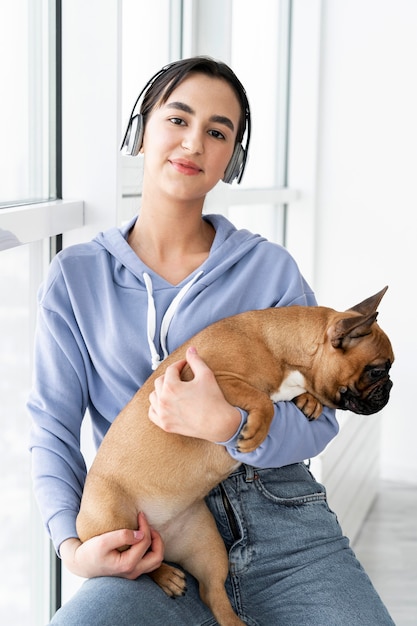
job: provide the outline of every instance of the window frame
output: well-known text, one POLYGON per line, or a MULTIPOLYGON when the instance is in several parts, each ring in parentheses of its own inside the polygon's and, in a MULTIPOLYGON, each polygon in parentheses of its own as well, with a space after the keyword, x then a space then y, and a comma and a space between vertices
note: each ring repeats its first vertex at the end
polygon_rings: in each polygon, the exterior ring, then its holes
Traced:
MULTIPOLYGON (((71 201, 62 199, 62 0, 49 0, 48 5, 50 16, 50 27, 54 26, 54 33, 49 32, 48 43, 50 54, 48 61, 48 72, 51 86, 47 106, 49 117, 49 143, 47 150, 49 155, 48 176, 48 200, 40 201, 19 201, 2 204, 0 208, 0 229, 12 233, 14 241, 9 238, 7 248, 58 236, 69 230, 82 227, 84 223, 84 205, 81 200, 71 201)), ((34 100, 35 83, 46 79, 38 74, 36 60, 30 56, 30 98, 34 100)), ((34 164, 30 175, 31 179, 42 178, 43 174, 36 165, 35 154, 37 139, 34 135, 30 142, 30 157, 34 164)), ((30 107, 29 114, 33 127, 38 129, 39 125, 34 122, 34 118, 45 116, 45 112, 40 112, 37 106, 30 107)), ((29 4, 31 21, 38 24, 42 18, 38 6, 29 4)), ((33 46, 40 45, 37 41, 37 33, 32 33, 33 46)), ((36 181, 30 185, 34 190, 39 186, 36 181)))
POLYGON ((0 214, 0 229, 11 232, 16 237, 16 241, 10 247, 26 244, 59 235, 69 230, 81 227, 84 223, 84 203, 80 200, 75 201, 58 199, 51 201, 47 201, 39 203, 27 204, 1 209, 0 214))
MULTIPOLYGON (((30 294, 30 339, 33 346, 36 314, 36 293, 39 285, 53 256, 59 251, 62 243, 62 233, 84 227, 84 202, 80 200, 62 200, 62 0, 48 0, 47 8, 49 12, 50 31, 48 35, 48 71, 50 91, 45 110, 39 110, 38 106, 30 106, 34 102, 38 83, 48 79, 38 73, 38 65, 34 56, 30 56, 29 111, 31 134, 29 142, 29 158, 34 167, 30 167, 30 189, 35 199, 41 195, 49 198, 43 201, 19 200, 2 203, 0 209, 0 230, 6 231, 5 236, 0 242, 0 251, 29 244, 31 263, 29 270, 30 294), (37 155, 39 139, 36 132, 40 125, 35 122, 40 119, 49 125, 49 145, 42 147, 42 156, 37 155), (48 165, 44 167, 38 166, 38 160, 43 161, 48 157, 48 165), (46 185, 44 175, 48 178, 46 185)), ((30 505, 31 553, 31 578, 30 601, 32 615, 36 624, 42 624, 49 620, 61 603, 61 564, 46 534, 32 492, 30 505)), ((35 26, 41 24, 45 6, 29 4, 30 20, 35 26)), ((32 47, 41 46, 35 28, 30 34, 33 40, 32 47)))

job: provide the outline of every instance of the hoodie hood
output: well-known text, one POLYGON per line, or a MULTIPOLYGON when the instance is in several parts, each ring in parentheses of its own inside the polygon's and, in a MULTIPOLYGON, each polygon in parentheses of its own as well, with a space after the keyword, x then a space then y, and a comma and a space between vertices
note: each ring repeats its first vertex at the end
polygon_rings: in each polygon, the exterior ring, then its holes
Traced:
POLYGON ((176 286, 177 291, 172 298, 159 322, 159 333, 157 332, 158 324, 157 312, 158 304, 154 295, 154 291, 162 290, 173 286, 162 277, 150 270, 133 251, 127 242, 127 237, 137 218, 133 219, 121 229, 114 228, 97 236, 95 241, 106 249, 115 260, 114 271, 114 280, 121 286, 137 288, 144 283, 147 295, 147 329, 146 334, 151 360, 152 371, 157 369, 162 360, 168 356, 167 338, 170 325, 182 301, 195 284, 199 283, 195 291, 200 292, 236 263, 255 246, 266 239, 245 230, 238 230, 225 218, 216 214, 202 218, 210 222, 215 230, 215 237, 207 260, 189 276, 176 286))
MULTIPOLYGON (((204 219, 211 223, 215 231, 215 237, 208 258, 198 269, 176 286, 180 288, 186 283, 198 272, 201 276, 200 281, 206 286, 215 280, 226 271, 237 263, 240 259, 261 242, 267 241, 263 237, 245 230, 237 230, 235 226, 224 217, 220 215, 204 215, 204 219)), ((143 272, 150 274, 155 289, 165 288, 171 284, 150 269, 135 253, 127 242, 127 236, 137 220, 137 216, 121 228, 113 228, 97 236, 94 241, 107 250, 116 259, 115 270, 115 278, 120 283, 126 281, 131 285, 133 276, 144 284, 143 272), (126 274, 122 268, 126 268, 126 274)))

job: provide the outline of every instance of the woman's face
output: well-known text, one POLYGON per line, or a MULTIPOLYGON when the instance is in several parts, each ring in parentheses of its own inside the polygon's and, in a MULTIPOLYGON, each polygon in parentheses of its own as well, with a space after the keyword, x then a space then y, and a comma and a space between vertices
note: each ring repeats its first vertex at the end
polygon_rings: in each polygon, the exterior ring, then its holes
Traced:
POLYGON ((175 89, 166 102, 152 111, 147 120, 142 148, 145 157, 144 182, 153 184, 180 199, 202 198, 223 176, 234 149, 241 111, 239 102, 233 90, 226 81, 203 74, 192 74, 175 89))

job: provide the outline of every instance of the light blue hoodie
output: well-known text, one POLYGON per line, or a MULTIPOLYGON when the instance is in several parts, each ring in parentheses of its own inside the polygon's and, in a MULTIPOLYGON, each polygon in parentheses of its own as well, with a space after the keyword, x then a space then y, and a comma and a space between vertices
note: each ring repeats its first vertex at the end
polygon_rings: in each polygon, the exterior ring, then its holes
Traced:
MULTIPOLYGON (((152 372, 152 363, 163 357, 163 344, 169 353, 201 329, 217 320, 243 311, 276 306, 315 305, 315 299, 293 259, 285 249, 245 230, 238 230, 221 215, 204 216, 215 228, 216 234, 208 259, 184 281, 174 286, 155 273, 140 260, 127 243, 126 237, 135 220, 120 229, 115 228, 99 235, 91 242, 70 247, 59 254, 52 262, 48 277, 39 294, 39 311, 35 350, 35 378, 28 405, 32 420, 31 441, 34 487, 43 519, 57 549, 63 540, 76 536, 75 523, 86 473, 85 463, 80 450, 80 427, 87 408, 91 417, 95 442, 97 447, 115 417, 152 372)), ((278 467, 316 456, 338 432, 334 411, 325 409, 317 421, 310 423, 291 401, 276 404, 274 419, 268 437, 257 450, 249 454, 239 454, 236 449, 237 436, 224 444, 233 457, 250 465, 261 467, 278 467)))

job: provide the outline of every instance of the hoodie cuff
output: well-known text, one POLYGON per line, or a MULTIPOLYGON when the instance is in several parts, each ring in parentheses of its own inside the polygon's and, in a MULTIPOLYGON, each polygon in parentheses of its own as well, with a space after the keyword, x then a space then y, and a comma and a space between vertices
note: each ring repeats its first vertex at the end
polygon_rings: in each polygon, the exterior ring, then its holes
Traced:
POLYGON ((248 413, 238 407, 234 407, 238 409, 241 415, 241 421, 239 426, 237 430, 233 436, 229 440, 220 442, 215 442, 221 445, 228 447, 232 447, 235 448, 238 442, 241 430, 246 423, 248 415, 248 413))
POLYGON ((60 551, 59 551, 61 543, 67 539, 72 538, 79 538, 76 529, 76 520, 77 514, 73 511, 67 510, 59 513, 52 518, 49 523, 49 532, 57 555, 60 556, 60 551))

